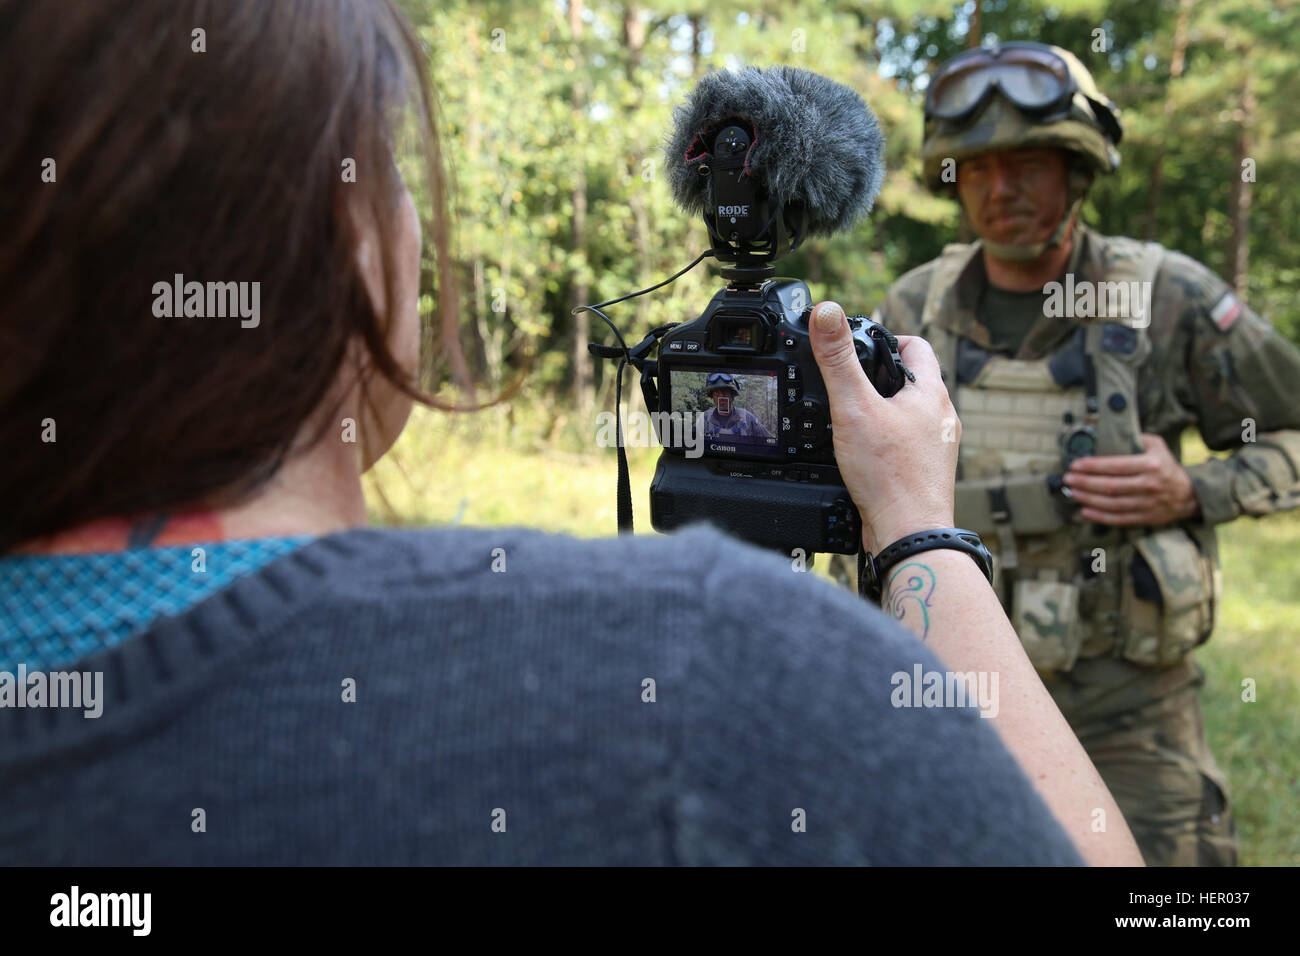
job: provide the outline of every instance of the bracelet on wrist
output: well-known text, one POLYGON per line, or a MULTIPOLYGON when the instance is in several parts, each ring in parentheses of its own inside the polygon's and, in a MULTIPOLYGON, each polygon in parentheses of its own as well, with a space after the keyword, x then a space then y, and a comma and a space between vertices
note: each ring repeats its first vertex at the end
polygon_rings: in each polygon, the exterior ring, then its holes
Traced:
POLYGON ((894 542, 874 556, 864 549, 859 555, 859 594, 877 604, 882 600, 885 578, 890 569, 912 555, 935 549, 950 549, 964 552, 974 559, 988 581, 992 582, 992 556, 978 534, 969 530, 954 528, 941 528, 908 535, 894 542))

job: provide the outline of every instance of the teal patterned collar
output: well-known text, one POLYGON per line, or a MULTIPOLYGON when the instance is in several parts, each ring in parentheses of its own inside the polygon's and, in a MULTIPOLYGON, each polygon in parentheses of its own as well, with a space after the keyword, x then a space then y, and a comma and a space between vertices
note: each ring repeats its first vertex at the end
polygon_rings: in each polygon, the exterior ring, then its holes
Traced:
POLYGON ((182 613, 239 578, 251 574, 313 539, 307 536, 239 540, 87 554, 19 554, 0 558, 0 671, 13 672, 20 663, 30 670, 52 671, 120 643, 149 629, 159 618, 182 613))

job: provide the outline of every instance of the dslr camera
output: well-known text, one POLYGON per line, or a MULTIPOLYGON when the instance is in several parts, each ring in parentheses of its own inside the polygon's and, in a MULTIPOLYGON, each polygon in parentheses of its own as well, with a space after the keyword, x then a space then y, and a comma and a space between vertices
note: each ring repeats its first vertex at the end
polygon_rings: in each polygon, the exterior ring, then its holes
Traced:
MULTIPOLYGON (((804 281, 775 277, 774 261, 802 241, 804 212, 800 203, 777 203, 744 167, 752 139, 742 119, 717 129, 697 172, 708 179, 703 217, 726 284, 697 319, 655 330, 657 359, 648 359, 647 341, 639 345, 642 393, 664 447, 650 489, 651 520, 656 531, 667 531, 705 520, 746 541, 789 552, 855 554, 861 547, 861 520, 837 469, 827 391, 812 352, 808 330, 813 300, 804 281)), ((848 319, 861 367, 882 397, 895 394, 910 376, 900 360, 896 338, 882 326, 860 315, 848 319)))

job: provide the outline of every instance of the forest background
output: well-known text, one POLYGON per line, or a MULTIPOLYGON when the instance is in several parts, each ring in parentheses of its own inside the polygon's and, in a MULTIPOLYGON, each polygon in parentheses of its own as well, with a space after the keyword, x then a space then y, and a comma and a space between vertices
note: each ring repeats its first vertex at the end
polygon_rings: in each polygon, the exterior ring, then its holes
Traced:
MULTIPOLYGON (((1076 53, 1123 114, 1122 167, 1093 185, 1082 218, 1103 233, 1153 239, 1204 262, 1293 341, 1300 339, 1300 3, 1256 0, 1012 0, 827 2, 808 0, 653 3, 580 0, 398 0, 418 27, 439 101, 443 158, 451 173, 454 294, 440 288, 425 221, 426 384, 462 404, 510 396, 482 412, 456 414, 418 409, 397 447, 368 477, 373 520, 386 524, 525 525, 590 537, 615 531, 615 451, 598 443, 600 413, 614 410, 614 364, 590 358, 587 341, 613 341, 600 320, 572 309, 652 285, 688 264, 708 245, 703 223, 671 204, 662 153, 676 106, 702 74, 714 69, 785 64, 811 69, 857 90, 877 115, 886 137, 888 175, 872 215, 849 234, 810 242, 780 262, 778 273, 807 280, 814 294, 868 315, 895 279, 964 237, 956 204, 930 195, 921 179, 922 99, 934 67, 968 46, 1019 39, 1057 44, 1076 53)), ((1245 863, 1300 865, 1300 570, 1300 514, 1241 520, 1222 529, 1226 595, 1215 637, 1197 654, 1207 673, 1204 704, 1211 742, 1231 781, 1245 863)), ((608 310, 630 345, 656 325, 698 317, 721 282, 703 263, 676 283, 608 310)), ((646 491, 658 451, 629 449, 638 533, 650 533, 646 491)), ((410 154, 399 159, 427 221, 427 189, 410 154)), ((624 384, 624 410, 641 411, 640 391, 629 373, 624 384)), ((1191 459, 1208 454, 1191 435, 1191 459)))

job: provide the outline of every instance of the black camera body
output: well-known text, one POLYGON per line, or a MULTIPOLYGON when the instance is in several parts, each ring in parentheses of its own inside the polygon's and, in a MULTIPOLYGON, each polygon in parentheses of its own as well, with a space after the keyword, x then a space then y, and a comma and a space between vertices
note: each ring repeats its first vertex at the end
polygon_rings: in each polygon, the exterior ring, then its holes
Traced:
MULTIPOLYGON (((657 531, 669 531, 703 519, 746 541, 788 552, 855 554, 861 547, 861 520, 836 467, 827 391, 812 353, 809 331, 812 299, 805 282, 772 277, 757 283, 734 283, 717 292, 700 318, 670 328, 660 339, 656 368, 641 378, 648 409, 659 412, 659 435, 664 446, 650 490, 652 524, 657 531)), ((858 357, 868 378, 882 396, 891 396, 904 385, 904 373, 895 337, 879 324, 860 316, 849 318, 858 357)))
MULTIPOLYGON (((760 123, 725 109, 715 99, 731 101, 729 80, 721 79, 696 104, 717 120, 686 119, 675 192, 687 207, 699 206, 710 238, 710 254, 719 262, 726 285, 696 320, 658 327, 636 348, 589 345, 592 352, 640 369, 642 391, 664 447, 650 490, 652 526, 662 533, 704 520, 745 541, 787 552, 854 554, 861 550, 861 519, 836 466, 828 396, 808 338, 813 298, 803 281, 776 277, 773 261, 798 247, 810 233, 839 231, 873 197, 883 171, 876 155, 883 146, 874 119, 856 94, 812 74, 775 72, 773 88, 740 96, 772 107, 774 117, 760 137, 760 123), (815 180, 819 188, 772 195, 762 172, 783 163, 785 154, 817 157, 818 166, 802 160, 800 185, 815 180), (844 136, 814 135, 819 124, 804 125, 790 118, 814 103, 826 114, 822 120, 844 136), (755 151, 761 137, 768 145, 769 159, 760 162, 755 151), (781 85, 792 82, 805 90, 799 98, 781 85), (832 144, 842 148, 830 159, 832 144)), ((896 339, 881 325, 861 316, 848 319, 862 369, 882 397, 896 394, 910 375, 901 363, 896 339)), ((619 531, 633 528, 626 462, 620 439, 619 531)), ((614 327, 598 309, 631 295, 590 307, 614 327)))

